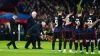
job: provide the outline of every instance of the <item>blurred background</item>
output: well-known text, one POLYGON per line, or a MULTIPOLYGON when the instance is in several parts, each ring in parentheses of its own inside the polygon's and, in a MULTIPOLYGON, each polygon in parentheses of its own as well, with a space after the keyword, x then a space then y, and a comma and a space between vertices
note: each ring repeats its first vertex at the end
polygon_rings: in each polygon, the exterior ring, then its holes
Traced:
POLYGON ((67 15, 70 11, 71 10, 73 9, 75 11, 75 15, 76 13, 79 9, 83 9, 85 13, 87 10, 88 12, 88 9, 93 7, 94 9, 95 7, 95 11, 96 9, 98 13, 98 9, 100 12, 100 0, 0 0, 0 40, 8 40, 10 39, 9 35, 8 26, 5 24, 11 19, 14 12, 17 12, 18 14, 17 25, 19 26, 20 30, 20 34, 19 38, 15 38, 18 40, 25 40, 25 37, 27 29, 26 27, 27 19, 31 17, 30 13, 35 10, 38 14, 37 19, 40 20, 45 20, 47 23, 47 25, 49 21, 53 19, 53 17, 57 14, 57 10, 59 7, 62 8, 64 16, 65 15, 67 15))

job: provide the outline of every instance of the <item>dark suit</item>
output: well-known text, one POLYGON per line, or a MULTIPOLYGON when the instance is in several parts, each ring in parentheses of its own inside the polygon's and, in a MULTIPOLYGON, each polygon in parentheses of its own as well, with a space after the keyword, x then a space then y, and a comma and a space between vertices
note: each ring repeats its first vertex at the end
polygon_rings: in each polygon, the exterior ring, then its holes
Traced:
POLYGON ((36 19, 34 17, 34 20, 31 16, 27 21, 27 29, 29 29, 34 25, 36 24, 36 19))
POLYGON ((13 19, 11 19, 10 22, 11 32, 10 30, 11 41, 6 45, 10 46, 12 44, 15 50, 17 48, 15 42, 16 36, 18 29, 17 28, 16 21, 13 19))
MULTIPOLYGON (((36 24, 34 25, 28 30, 27 34, 29 34, 31 36, 27 38, 30 38, 28 39, 26 44, 25 47, 26 48, 28 48, 29 45, 32 41, 33 47, 34 48, 36 48, 36 40, 39 39, 40 39, 40 35, 42 35, 39 33, 43 32, 43 29, 41 24, 36 24)), ((38 47, 40 47, 40 41, 38 44, 38 47)))
MULTIPOLYGON (((33 19, 31 16, 27 21, 27 30, 28 32, 30 28, 36 24, 36 18, 33 19)), ((32 46, 36 47, 33 42, 34 39, 33 36, 29 36, 31 37, 27 37, 27 42, 31 42, 32 42, 32 46)), ((27 47, 31 44, 29 43, 26 45, 25 44, 25 48, 29 48, 27 47)))

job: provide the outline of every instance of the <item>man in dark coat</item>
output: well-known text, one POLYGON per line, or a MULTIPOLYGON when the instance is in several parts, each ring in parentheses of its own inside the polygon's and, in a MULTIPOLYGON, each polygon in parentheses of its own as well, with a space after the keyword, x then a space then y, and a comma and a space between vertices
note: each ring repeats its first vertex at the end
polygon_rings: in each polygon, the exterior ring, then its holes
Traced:
MULTIPOLYGON (((37 13, 34 11, 33 11, 30 18, 27 20, 27 30, 28 32, 30 28, 36 24, 36 17, 37 13)), ((34 40, 33 36, 31 36, 28 38, 27 39, 28 42, 32 42, 32 47, 33 45, 34 49, 36 49, 36 45, 34 45, 33 40, 34 40)), ((24 48, 28 49, 29 44, 24 46, 26 47, 24 48)))
POLYGON ((14 49, 18 49, 16 46, 15 42, 17 31, 18 33, 18 29, 16 28, 18 28, 16 24, 16 22, 17 14, 14 14, 11 20, 10 19, 9 28, 10 32, 11 40, 7 45, 8 49, 10 49, 10 45, 12 44, 14 48, 14 49))
POLYGON ((37 13, 34 11, 33 11, 31 16, 27 21, 27 29, 29 29, 34 25, 36 24, 36 19, 37 13))
MULTIPOLYGON (((40 24, 36 24, 31 27, 27 32, 28 36, 29 34, 28 38, 27 43, 26 42, 25 48, 29 48, 28 47, 32 41, 33 45, 33 49, 36 49, 36 41, 39 37, 39 39, 43 39, 43 28, 46 24, 47 23, 43 22, 40 24)), ((40 49, 40 45, 38 48, 40 49)))

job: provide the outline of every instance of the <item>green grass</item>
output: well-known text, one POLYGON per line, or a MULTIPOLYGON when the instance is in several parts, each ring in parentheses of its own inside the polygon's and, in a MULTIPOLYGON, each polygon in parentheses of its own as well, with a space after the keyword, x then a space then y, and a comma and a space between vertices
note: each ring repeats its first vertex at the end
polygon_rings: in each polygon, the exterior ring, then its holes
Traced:
MULTIPOLYGON (((67 52, 66 54, 60 53, 58 51, 58 42, 56 42, 56 48, 55 46, 56 52, 57 53, 52 53, 51 46, 51 42, 45 42, 45 41, 41 43, 42 45, 43 50, 33 49, 32 50, 32 45, 29 46, 30 49, 25 49, 24 47, 26 42, 24 41, 17 41, 16 44, 19 49, 16 50, 14 49, 13 48, 11 45, 10 49, 7 49, 6 44, 10 41, 0 41, 0 56, 100 56, 99 54, 95 54, 94 55, 88 54, 69 54, 68 52, 69 48, 67 44, 67 50, 66 48, 67 52)), ((97 53, 97 49, 95 49, 95 52, 97 53)), ((84 52, 86 51, 84 50, 83 50, 84 52)), ((74 51, 74 46, 73 49, 74 51)), ((89 49, 89 51, 90 51, 90 50, 89 49)))

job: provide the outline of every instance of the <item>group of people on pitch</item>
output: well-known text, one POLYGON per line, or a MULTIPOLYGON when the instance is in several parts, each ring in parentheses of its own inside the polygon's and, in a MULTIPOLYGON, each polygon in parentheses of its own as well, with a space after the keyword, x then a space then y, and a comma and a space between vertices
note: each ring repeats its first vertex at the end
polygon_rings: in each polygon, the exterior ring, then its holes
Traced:
POLYGON ((97 39, 98 49, 98 54, 100 54, 100 22, 99 24, 100 20, 100 12, 96 13, 95 14, 95 10, 94 8, 90 8, 89 11, 83 12, 85 10, 80 9, 82 10, 77 11, 77 12, 75 15, 73 10, 69 10, 71 11, 66 15, 68 16, 64 16, 61 10, 58 10, 57 16, 52 20, 51 21, 49 25, 51 30, 51 32, 47 32, 46 34, 48 39, 51 40, 52 40, 52 52, 55 52, 55 44, 57 37, 59 40, 59 52, 62 53, 60 52, 66 53, 66 43, 68 46, 67 42, 69 42, 69 53, 78 53, 78 47, 80 47, 80 54, 83 54, 84 53, 82 49, 83 49, 82 46, 83 48, 83 44, 85 44, 86 50, 86 54, 88 54, 89 47, 91 47, 91 54, 95 54, 94 49, 94 45, 97 39), (73 42, 74 42, 75 48, 75 52, 72 51, 73 42), (63 52, 62 49, 62 41, 64 41, 63 46, 63 52))

